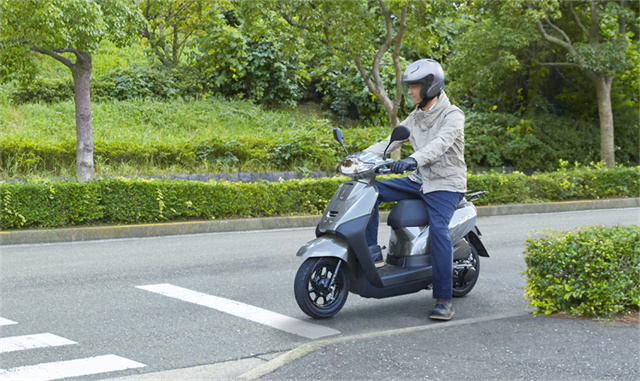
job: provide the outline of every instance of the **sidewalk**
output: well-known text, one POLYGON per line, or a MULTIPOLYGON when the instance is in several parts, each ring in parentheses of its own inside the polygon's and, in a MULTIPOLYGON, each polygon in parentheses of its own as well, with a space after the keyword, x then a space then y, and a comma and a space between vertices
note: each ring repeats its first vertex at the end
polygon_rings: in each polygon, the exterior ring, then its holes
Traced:
POLYGON ((364 380, 422 380, 426 379, 445 380, 634 380, 640 379, 640 330, 637 324, 602 322, 546 317, 536 317, 522 311, 516 314, 429 324, 404 330, 378 332, 360 337, 348 337, 308 344, 241 375, 241 379, 280 380, 364 380))
MULTIPOLYGON (((152 224, 78 227, 54 229, 41 229, 7 230, 0 231, 0 245, 51 243, 111 239, 131 238, 204 233, 276 229, 310 227, 316 226, 321 216, 295 216, 291 217, 274 217, 184 222, 172 222, 152 224)), ((625 198, 623 199, 613 199, 561 202, 502 205, 477 207, 479 217, 502 215, 560 212, 584 210, 640 207, 640 198, 625 198)), ((381 213, 381 219, 385 220, 388 213, 381 213)))

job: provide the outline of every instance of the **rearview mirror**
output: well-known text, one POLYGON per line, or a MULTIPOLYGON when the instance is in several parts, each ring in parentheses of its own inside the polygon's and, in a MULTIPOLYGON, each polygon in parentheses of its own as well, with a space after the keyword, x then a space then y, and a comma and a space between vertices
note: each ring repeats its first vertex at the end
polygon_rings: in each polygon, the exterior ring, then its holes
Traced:
POLYGON ((391 136, 391 142, 397 141, 406 140, 410 137, 410 132, 409 128, 403 125, 397 125, 393 130, 391 136))
POLYGON ((410 131, 409 128, 403 125, 397 125, 393 130, 390 137, 390 141, 383 154, 386 158, 386 153, 391 144, 392 143, 396 141, 404 141, 408 139, 410 135, 410 131))
POLYGON ((343 142, 343 136, 341 130, 338 128, 334 128, 333 131, 333 136, 336 141, 344 148, 346 154, 348 155, 348 152, 343 142))

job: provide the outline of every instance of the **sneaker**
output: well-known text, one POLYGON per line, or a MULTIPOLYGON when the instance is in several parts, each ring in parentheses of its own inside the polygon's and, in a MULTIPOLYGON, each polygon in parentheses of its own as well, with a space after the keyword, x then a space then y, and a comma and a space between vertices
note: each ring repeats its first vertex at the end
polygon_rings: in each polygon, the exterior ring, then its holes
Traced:
POLYGON ((430 319, 441 320, 451 320, 454 315, 454 312, 451 299, 437 299, 436 304, 430 315, 430 319))
POLYGON ((383 261, 382 250, 382 248, 378 245, 371 245, 373 246, 369 246, 369 252, 372 259, 374 263, 381 262, 383 261))

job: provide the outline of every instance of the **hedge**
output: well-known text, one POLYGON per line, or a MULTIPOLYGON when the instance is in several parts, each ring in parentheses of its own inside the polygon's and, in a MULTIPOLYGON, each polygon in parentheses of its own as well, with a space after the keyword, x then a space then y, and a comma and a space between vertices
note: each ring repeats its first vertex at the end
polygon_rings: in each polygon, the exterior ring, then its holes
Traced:
MULTIPOLYGON (((184 180, 112 178, 79 183, 73 181, 35 180, 0 183, 0 225, 3 229, 46 228, 98 223, 117 224, 142 223, 196 219, 209 219, 312 214, 320 214, 339 185, 348 178, 335 176, 331 178, 290 180, 280 182, 236 183, 214 180, 206 182, 184 180)), ((640 167, 619 168, 579 168, 529 176, 519 173, 488 173, 468 176, 468 189, 485 189, 489 194, 476 201, 476 205, 518 203, 639 196, 640 167)))
POLYGON ((640 305, 640 226, 627 227, 615 226, 584 228, 569 232, 556 232, 550 236, 528 240, 525 255, 527 282, 525 295, 529 300, 530 305, 536 307, 536 313, 550 314, 556 312, 562 312, 577 316, 592 316, 610 318, 615 314, 627 310, 637 310, 640 305))

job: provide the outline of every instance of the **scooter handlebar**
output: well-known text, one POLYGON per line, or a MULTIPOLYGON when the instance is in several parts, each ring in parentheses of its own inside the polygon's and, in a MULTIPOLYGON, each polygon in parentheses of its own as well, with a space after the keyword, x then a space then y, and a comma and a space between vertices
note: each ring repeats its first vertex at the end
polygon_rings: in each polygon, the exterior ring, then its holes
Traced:
MULTIPOLYGON (((393 171, 391 169, 394 163, 390 164, 390 165, 378 168, 376 171, 379 174, 383 174, 381 175, 388 174, 393 173, 393 171)), ((403 173, 405 172, 409 172, 414 171, 417 167, 417 165, 411 165, 413 166, 409 166, 403 173)))

